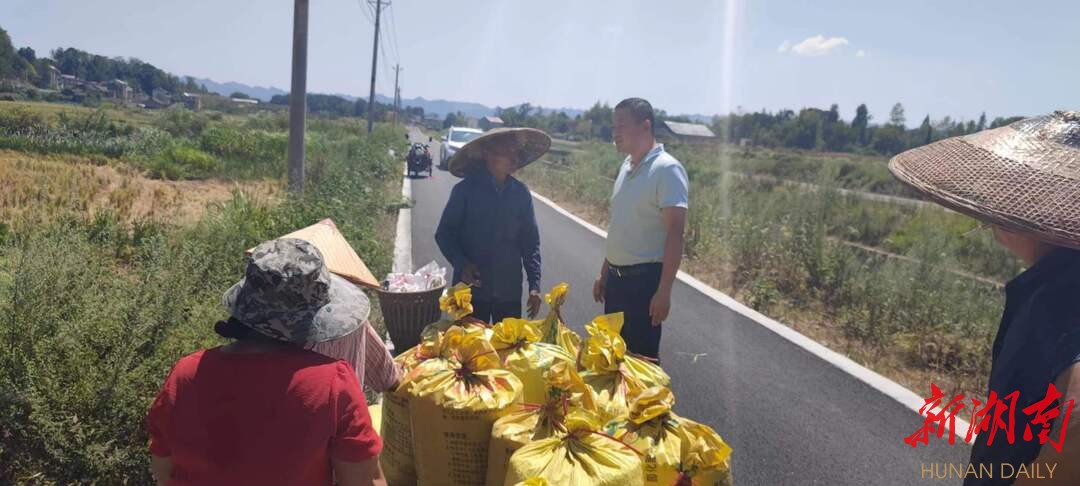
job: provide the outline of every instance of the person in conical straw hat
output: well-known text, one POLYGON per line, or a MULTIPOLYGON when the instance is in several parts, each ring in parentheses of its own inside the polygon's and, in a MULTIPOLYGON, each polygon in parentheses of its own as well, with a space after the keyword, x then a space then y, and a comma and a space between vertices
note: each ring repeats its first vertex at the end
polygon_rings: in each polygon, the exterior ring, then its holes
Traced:
MULTIPOLYGON (((1008 404, 1011 393, 1018 392, 1015 407, 1015 432, 1033 440, 1006 440, 1001 436, 988 445, 994 426, 981 429, 971 453, 971 463, 989 465, 993 471, 1008 471, 1000 467, 1010 465, 1016 470, 1040 464, 1044 473, 1054 466, 1053 484, 1080 484, 1080 420, 1068 421, 1070 404, 1080 404, 1080 185, 1080 112, 1058 112, 1021 120, 1007 126, 940 141, 896 155, 888 164, 893 175, 935 202, 976 219, 992 230, 995 240, 1025 262, 1028 268, 1006 285, 1004 313, 994 342, 988 394, 1008 404), (1059 413, 1040 417, 1034 410, 1044 406, 1059 413), (1048 433, 1040 436, 1045 423, 1048 433)), ((968 477, 964 485, 1010 483, 1011 478, 968 477)), ((993 410, 986 417, 993 421, 993 410)))
POLYGON ((540 283, 541 260, 539 234, 530 191, 526 185, 511 174, 538 159, 550 148, 551 138, 542 131, 528 128, 506 128, 488 131, 472 140, 454 154, 447 164, 451 174, 464 179, 454 186, 442 214, 435 236, 436 243, 445 257, 454 268, 453 283, 464 282, 472 286, 473 316, 483 321, 495 323, 507 317, 521 318, 521 286, 523 268, 528 286, 528 316, 533 319, 539 311, 541 302, 540 283))

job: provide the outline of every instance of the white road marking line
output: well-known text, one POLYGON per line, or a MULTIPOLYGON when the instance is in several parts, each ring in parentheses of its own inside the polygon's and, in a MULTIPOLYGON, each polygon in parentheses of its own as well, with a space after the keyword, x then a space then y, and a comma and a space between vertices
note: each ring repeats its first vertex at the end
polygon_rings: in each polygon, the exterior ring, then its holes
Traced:
MULTIPOLYGON (((405 273, 413 271, 411 236, 411 207, 399 208, 396 230, 393 265, 392 271, 396 273, 405 273)), ((411 201, 411 180, 407 174, 403 178, 402 191, 402 195, 405 201, 411 201)))
MULTIPOLYGON (((920 409, 926 404, 924 398, 892 380, 885 377, 824 346, 793 329, 750 308, 692 276, 680 270, 676 278, 722 305, 770 330, 821 359, 863 382, 874 389, 891 398, 918 414, 920 409)), ((607 232, 571 213, 544 196, 532 191, 533 196, 556 211, 601 237, 606 239, 607 232)), ((956 417, 954 434, 963 442, 969 426, 968 421, 956 417)), ((975 437, 967 443, 973 444, 975 437)))

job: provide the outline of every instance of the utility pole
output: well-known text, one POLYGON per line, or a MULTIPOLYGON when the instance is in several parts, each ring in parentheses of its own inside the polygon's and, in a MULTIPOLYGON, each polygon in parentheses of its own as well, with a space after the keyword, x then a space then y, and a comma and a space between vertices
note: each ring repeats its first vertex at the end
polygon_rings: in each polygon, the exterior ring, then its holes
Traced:
POLYGON ((309 0, 295 0, 294 7, 294 22, 292 64, 292 75, 290 95, 289 126, 288 157, 288 187, 290 191, 298 193, 304 191, 305 165, 305 128, 306 106, 306 76, 309 0))
MULTIPOLYGON (((375 98, 375 89, 378 49, 379 35, 379 28, 381 9, 383 4, 382 0, 375 0, 376 5, 375 14, 375 23, 373 49, 371 78, 368 112, 368 133, 370 134, 373 129, 375 98)), ((385 3, 389 6, 389 1, 385 3)))
POLYGON ((399 76, 400 72, 403 68, 400 67, 400 64, 396 64, 394 69, 395 71, 395 84, 394 107, 395 111, 394 118, 394 122, 395 126, 397 125, 400 109, 401 100, 400 95, 399 76))

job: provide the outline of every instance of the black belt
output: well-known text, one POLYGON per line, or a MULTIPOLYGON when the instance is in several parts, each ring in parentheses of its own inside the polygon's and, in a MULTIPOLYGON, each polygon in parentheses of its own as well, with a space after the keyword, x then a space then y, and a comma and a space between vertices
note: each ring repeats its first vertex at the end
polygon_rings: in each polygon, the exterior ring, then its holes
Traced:
POLYGON ((662 263, 656 262, 645 263, 625 266, 617 266, 609 263, 608 268, 609 274, 619 277, 630 277, 644 275, 654 271, 659 267, 662 267, 662 263))

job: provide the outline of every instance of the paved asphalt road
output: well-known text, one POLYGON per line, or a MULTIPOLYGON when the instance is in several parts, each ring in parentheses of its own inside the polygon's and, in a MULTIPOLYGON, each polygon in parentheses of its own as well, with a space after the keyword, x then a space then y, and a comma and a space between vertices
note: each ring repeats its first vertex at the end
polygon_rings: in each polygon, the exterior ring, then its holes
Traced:
MULTIPOLYGON (((922 421, 916 413, 756 323, 728 309, 689 286, 676 281, 671 314, 664 326, 661 357, 662 365, 672 378, 677 413, 712 426, 733 448, 733 472, 738 485, 866 485, 959 484, 958 480, 921 479, 921 465, 935 463, 967 463, 970 450, 966 444, 949 445, 945 439, 932 438, 929 445, 913 449, 902 440, 916 431, 922 421)), ((593 302, 590 288, 604 256, 602 239, 541 202, 534 200, 542 241, 542 287, 546 289, 561 281, 569 282, 570 290, 563 314, 571 327, 581 334, 587 321, 603 311, 602 305, 593 302)), ((434 233, 452 185, 459 179, 437 168, 433 177, 412 179, 412 195, 415 201, 412 218, 413 263, 418 267, 434 259, 447 266, 434 241, 434 233)), ((439 154, 437 137, 431 147, 436 158, 439 154)), ((422 140, 418 131, 413 132, 413 140, 422 140)), ((928 390, 913 390, 924 397, 928 390)))

